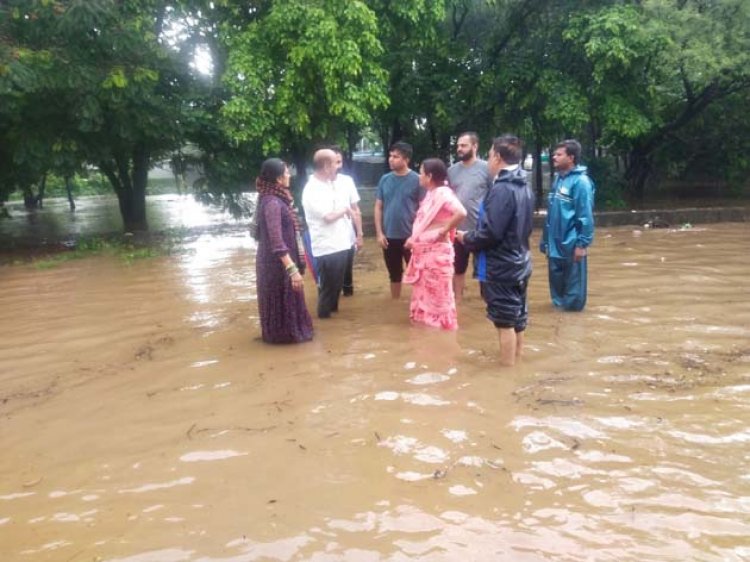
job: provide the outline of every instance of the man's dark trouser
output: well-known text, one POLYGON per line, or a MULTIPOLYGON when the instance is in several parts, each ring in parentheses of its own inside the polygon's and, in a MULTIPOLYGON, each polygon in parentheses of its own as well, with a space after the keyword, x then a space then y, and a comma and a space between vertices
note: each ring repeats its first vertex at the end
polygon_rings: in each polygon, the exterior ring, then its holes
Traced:
POLYGON ((577 262, 572 259, 548 258, 550 292, 553 305, 568 311, 581 311, 585 307, 587 295, 587 257, 577 262))
POLYGON ((343 286, 343 293, 345 296, 349 296, 353 295, 353 266, 355 251, 355 247, 352 247, 349 251, 346 268, 344 281, 343 286))
POLYGON ((338 303, 344 280, 346 269, 347 261, 350 250, 345 250, 335 253, 316 257, 318 274, 318 318, 326 318, 330 317, 331 313, 338 311, 338 303))

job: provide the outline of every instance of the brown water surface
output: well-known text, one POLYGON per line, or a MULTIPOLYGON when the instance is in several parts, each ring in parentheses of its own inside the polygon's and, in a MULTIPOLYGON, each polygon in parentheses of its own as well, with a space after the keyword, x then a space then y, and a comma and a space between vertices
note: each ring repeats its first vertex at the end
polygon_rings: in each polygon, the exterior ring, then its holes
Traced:
MULTIPOLYGON (((600 229, 591 252, 589 307, 581 314, 563 314, 550 307, 543 261, 538 255, 530 289, 531 317, 526 360, 513 370, 496 366, 497 341, 474 286, 460 308, 460 332, 448 334, 408 325, 408 301, 391 302, 381 258, 371 241, 357 261, 355 297, 342 300, 338 317, 317 324, 313 343, 275 347, 259 342, 252 243, 246 236, 200 236, 184 255, 125 263, 112 258, 90 258, 44 270, 28 265, 0 268, 0 451, 0 559, 4 561, 233 562, 256 561, 457 561, 737 561, 750 559, 750 224, 725 224, 681 231, 600 229)), ((308 304, 314 310, 315 296, 308 278, 308 304)))

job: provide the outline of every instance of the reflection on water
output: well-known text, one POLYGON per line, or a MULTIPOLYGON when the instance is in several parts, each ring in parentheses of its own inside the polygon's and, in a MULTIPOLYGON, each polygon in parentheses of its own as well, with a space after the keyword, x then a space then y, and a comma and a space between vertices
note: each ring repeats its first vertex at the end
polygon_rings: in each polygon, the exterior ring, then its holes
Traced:
MULTIPOLYGON (((236 234, 219 237, 207 234, 198 236, 194 241, 185 244, 186 252, 179 258, 184 274, 183 281, 192 299, 198 304, 212 304, 218 299, 215 290, 235 289, 233 302, 254 301, 255 297, 254 289, 255 281, 255 272, 248 258, 247 267, 229 274, 219 288, 211 281, 217 268, 221 267, 229 257, 234 256, 240 251, 252 255, 255 247, 255 242, 248 232, 241 232, 236 234)), ((197 307, 193 317, 198 325, 209 327, 217 325, 214 314, 197 307)))
MULTIPOLYGON (((61 198, 44 199, 44 208, 29 212, 25 210, 22 202, 8 202, 5 206, 12 218, 0 220, 0 249, 16 246, 24 246, 65 241, 84 235, 100 235, 123 232, 123 226, 117 198, 113 196, 88 196, 77 198, 75 212, 69 212, 67 199, 61 198)), ((152 231, 159 231, 167 229, 209 229, 221 226, 246 230, 247 220, 236 220, 220 208, 201 204, 191 195, 164 194, 147 196, 146 205, 147 220, 152 231)))
MULTIPOLYGON (((22 265, 1 269, 0 411, 4 419, 0 435, 0 550, 3 560, 157 562, 454 560, 503 561, 675 560, 738 561, 750 558, 750 429, 750 268, 746 256, 749 225, 717 225, 701 231, 647 231, 634 238, 630 229, 601 230, 591 258, 589 309, 577 315, 551 310, 541 259, 530 287, 531 319, 527 358, 514 370, 498 368, 496 338, 474 286, 460 307, 461 331, 451 335, 408 325, 408 301, 391 302, 379 253, 371 243, 357 261, 355 297, 343 299, 337 319, 317 324, 314 342, 298 346, 267 346, 258 341, 252 240, 243 233, 197 236, 180 255, 126 264, 103 257, 76 261, 45 271, 22 265)), ((308 305, 315 306, 314 290, 307 282, 308 305)))

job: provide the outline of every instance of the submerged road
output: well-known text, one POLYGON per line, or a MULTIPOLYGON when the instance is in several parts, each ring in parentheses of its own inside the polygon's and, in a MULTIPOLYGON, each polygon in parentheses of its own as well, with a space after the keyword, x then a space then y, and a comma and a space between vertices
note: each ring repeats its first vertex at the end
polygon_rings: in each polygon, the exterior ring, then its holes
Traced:
MULTIPOLYGON (((370 241, 357 260, 354 298, 344 299, 336 319, 316 323, 313 343, 276 347, 259 342, 252 242, 244 232, 198 236, 181 254, 127 263, 108 257, 93 257, 39 270, 31 264, 0 267, 0 421, 0 554, 3 561, 215 562, 266 561, 518 561, 661 560, 741 561, 750 558, 750 343, 750 264, 746 256, 750 225, 744 223, 633 232, 632 228, 600 228, 591 251, 589 307, 581 314, 563 314, 550 307, 543 258, 538 253, 530 288, 531 319, 526 360, 515 369, 498 368, 496 337, 473 285, 459 310, 460 331, 453 335, 409 325, 407 299, 393 303, 379 252, 370 241)), ((315 293, 307 280, 307 304, 314 310, 315 293)))

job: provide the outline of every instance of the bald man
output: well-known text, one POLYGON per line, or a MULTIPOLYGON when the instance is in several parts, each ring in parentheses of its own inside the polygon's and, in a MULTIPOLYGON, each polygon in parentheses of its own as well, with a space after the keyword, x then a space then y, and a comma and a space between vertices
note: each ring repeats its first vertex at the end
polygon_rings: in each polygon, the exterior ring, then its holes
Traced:
POLYGON ((331 313, 338 311, 339 298, 343 287, 351 244, 352 214, 348 193, 334 182, 337 172, 336 153, 329 149, 323 149, 315 152, 313 160, 314 173, 309 179, 303 191, 302 202, 311 239, 312 253, 316 261, 318 277, 318 301, 317 314, 320 319, 330 318, 331 313))

